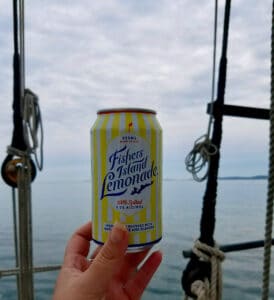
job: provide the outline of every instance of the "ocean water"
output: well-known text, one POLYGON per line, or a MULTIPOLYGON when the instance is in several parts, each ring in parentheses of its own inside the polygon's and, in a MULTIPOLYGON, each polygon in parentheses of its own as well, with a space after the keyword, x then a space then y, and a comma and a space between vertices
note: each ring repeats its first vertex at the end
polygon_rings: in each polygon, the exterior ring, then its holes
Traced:
MULTIPOLYGON (((180 282, 182 272, 188 260, 182 257, 182 250, 191 248, 195 240, 199 235, 199 226, 202 201, 205 185, 187 180, 163 181, 163 208, 164 228, 163 241, 156 247, 162 249, 164 256, 163 262, 146 290, 142 299, 151 300, 161 299, 172 300, 183 299, 183 295, 180 282)), ((89 181, 37 182, 33 186, 33 230, 34 264, 38 266, 52 264, 58 264, 62 262, 65 245, 72 232, 83 223, 90 219, 91 211, 90 194, 91 194, 89 181)), ((215 239, 220 244, 225 244, 264 239, 264 230, 265 206, 267 190, 267 180, 220 180, 218 187, 218 195, 216 213, 216 232, 215 239)), ((224 286, 223 299, 230 300, 251 300, 260 299, 262 270, 263 249, 255 249, 246 251, 227 253, 223 266, 223 282, 224 286)), ((0 182, 0 269, 14 267, 12 206, 11 193, 10 189, 0 182)), ((58 272, 51 272, 35 274, 35 300, 50 300, 58 272)), ((0 299, 15 300, 17 296, 15 276, 0 279, 0 299)), ((272 250, 272 265, 270 299, 274 299, 274 254, 272 250)))

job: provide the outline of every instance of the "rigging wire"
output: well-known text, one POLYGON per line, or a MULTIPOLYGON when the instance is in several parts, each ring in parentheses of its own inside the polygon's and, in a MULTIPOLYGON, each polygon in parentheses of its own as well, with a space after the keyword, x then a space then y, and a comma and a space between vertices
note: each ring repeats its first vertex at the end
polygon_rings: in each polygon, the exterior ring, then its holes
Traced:
POLYGON ((212 77, 211 96, 210 116, 209 120, 207 134, 209 138, 211 135, 211 131, 213 120, 213 103, 215 99, 215 91, 216 63, 217 38, 218 18, 218 0, 215 0, 214 13, 214 28, 213 47, 212 66, 212 77))
POLYGON ((25 43, 24 39, 25 25, 24 6, 24 0, 19 0, 19 27, 20 31, 19 31, 20 51, 20 96, 21 108, 21 112, 22 112, 24 96, 25 88, 25 43))
POLYGON ((191 173, 194 180, 200 182, 206 179, 208 175, 211 156, 215 155, 218 151, 218 148, 212 143, 210 138, 213 121, 213 104, 215 97, 216 58, 217 40, 218 14, 218 0, 215 0, 214 13, 214 33, 213 42, 212 73, 211 96, 210 115, 208 124, 207 133, 198 138, 194 143, 193 149, 189 153, 186 157, 185 160, 186 169, 191 173), (200 175, 200 172, 207 166, 206 170, 203 175, 200 175))

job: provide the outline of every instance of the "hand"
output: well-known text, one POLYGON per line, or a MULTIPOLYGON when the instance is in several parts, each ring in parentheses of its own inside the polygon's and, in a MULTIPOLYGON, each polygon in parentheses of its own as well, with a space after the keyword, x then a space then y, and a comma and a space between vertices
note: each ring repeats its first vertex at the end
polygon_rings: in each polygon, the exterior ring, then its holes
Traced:
POLYGON ((92 237, 91 223, 90 222, 77 230, 73 235, 69 241, 65 251, 64 262, 57 280, 53 298, 53 300, 129 300, 135 300, 139 299, 162 260, 162 254, 158 251, 152 253, 142 266, 137 270, 138 265, 143 261, 147 254, 148 250, 141 252, 125 254, 128 244, 128 233, 124 225, 118 224, 114 226, 105 244, 97 248, 89 261, 87 258, 90 246, 90 241, 92 237))

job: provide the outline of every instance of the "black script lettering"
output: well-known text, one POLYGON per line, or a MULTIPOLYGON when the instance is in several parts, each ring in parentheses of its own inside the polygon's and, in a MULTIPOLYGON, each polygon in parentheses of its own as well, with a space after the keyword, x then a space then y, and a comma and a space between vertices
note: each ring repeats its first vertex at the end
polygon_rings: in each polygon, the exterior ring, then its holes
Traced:
POLYGON ((124 187, 124 183, 122 179, 120 180, 113 181, 113 180, 115 177, 115 176, 114 172, 108 172, 105 177, 103 182, 100 200, 101 200, 105 197, 110 196, 118 196, 123 194, 126 193, 127 189, 126 187, 124 190, 117 192, 111 192, 114 191, 117 189, 122 188, 124 187))
POLYGON ((120 155, 119 157, 118 154, 118 153, 123 152, 126 150, 127 146, 124 146, 122 149, 118 150, 116 150, 111 156, 110 154, 109 161, 111 163, 111 167, 110 170, 114 170, 113 169, 115 165, 117 160, 118 160, 119 165, 120 163, 124 163, 123 158, 124 160, 124 157, 120 155))

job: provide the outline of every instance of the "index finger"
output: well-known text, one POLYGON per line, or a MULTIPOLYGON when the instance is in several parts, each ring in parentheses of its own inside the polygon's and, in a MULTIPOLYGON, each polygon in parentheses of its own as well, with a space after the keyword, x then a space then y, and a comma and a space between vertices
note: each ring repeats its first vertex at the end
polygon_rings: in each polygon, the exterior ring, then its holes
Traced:
POLYGON ((68 242, 65 252, 65 257, 69 255, 81 255, 86 257, 88 254, 90 246, 90 242, 92 238, 92 226, 91 222, 89 222, 84 225, 78 229, 77 229, 68 242))

